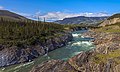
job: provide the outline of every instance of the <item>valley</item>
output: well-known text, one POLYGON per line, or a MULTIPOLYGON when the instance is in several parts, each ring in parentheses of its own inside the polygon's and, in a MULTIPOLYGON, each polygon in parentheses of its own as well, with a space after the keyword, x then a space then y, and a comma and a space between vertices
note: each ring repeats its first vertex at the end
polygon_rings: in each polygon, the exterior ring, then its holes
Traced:
POLYGON ((93 39, 91 38, 84 38, 82 35, 82 33, 87 32, 84 30, 82 31, 78 31, 72 32, 73 37, 73 41, 69 42, 67 45, 63 47, 52 51, 40 57, 39 57, 31 62, 26 63, 22 64, 15 65, 8 67, 4 67, 0 69, 1 72, 15 72, 13 71, 22 72, 20 71, 25 72, 31 71, 29 70, 32 69, 32 67, 37 65, 48 60, 54 60, 52 59, 58 60, 62 60, 66 61, 70 58, 78 54, 82 51, 87 51, 92 49, 95 48, 95 47, 91 41, 89 41, 93 39))
MULTIPOLYGON (((0 72, 119 72, 120 64, 120 54, 119 56, 120 48, 120 22, 119 14, 116 14, 108 18, 104 17, 103 18, 103 19, 100 18, 92 24, 90 22, 86 23, 78 24, 59 24, 51 22, 45 22, 32 20, 16 14, 9 11, 2 11, 1 9, 0 14, 0 68, 0 72)), ((97 17, 91 17, 89 18, 92 22, 94 20, 91 20, 97 17)), ((89 20, 84 20, 82 21, 86 22, 89 20)), ((82 17, 84 18, 82 19, 86 18, 88 17, 82 17)))
POLYGON ((51 60, 44 62, 41 64, 34 67, 33 68, 30 72, 42 71, 42 72, 46 71, 44 72, 49 72, 53 71, 58 72, 62 71, 63 72, 119 72, 120 70, 120 61, 119 63, 120 59, 120 53, 119 55, 120 47, 120 35, 119 28, 120 30, 119 26, 120 24, 119 22, 114 24, 104 26, 104 24, 102 27, 94 28, 85 33, 84 34, 85 37, 91 37, 95 39, 96 40, 93 40, 94 43, 93 44, 97 47, 89 51, 79 53, 79 54, 71 58, 70 58, 65 62, 62 60, 51 60), (49 67, 46 66, 48 65, 49 67), (61 67, 63 68, 60 68, 61 67))

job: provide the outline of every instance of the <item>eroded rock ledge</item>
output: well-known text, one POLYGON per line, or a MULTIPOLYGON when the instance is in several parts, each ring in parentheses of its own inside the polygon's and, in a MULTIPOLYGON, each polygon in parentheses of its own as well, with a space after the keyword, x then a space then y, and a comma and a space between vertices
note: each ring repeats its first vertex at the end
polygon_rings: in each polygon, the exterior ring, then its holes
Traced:
POLYGON ((71 41, 73 37, 72 38, 72 34, 68 33, 64 33, 63 35, 59 37, 54 37, 56 38, 45 40, 47 41, 43 44, 41 44, 39 43, 33 46, 18 47, 16 46, 7 48, 4 46, 0 46, 0 67, 7 66, 14 64, 16 64, 26 62, 31 61, 35 58, 37 58, 37 57, 45 54, 45 53, 61 47, 66 45, 67 43, 67 42, 71 41))
POLYGON ((67 62, 59 60, 52 60, 45 62, 44 62, 41 64, 35 67, 34 66, 30 72, 120 72, 120 33, 105 33, 101 32, 101 33, 92 32, 88 32, 84 35, 87 36, 89 36, 95 38, 94 43, 96 45, 96 49, 94 49, 90 51, 85 52, 81 52, 81 53, 69 59, 67 62))

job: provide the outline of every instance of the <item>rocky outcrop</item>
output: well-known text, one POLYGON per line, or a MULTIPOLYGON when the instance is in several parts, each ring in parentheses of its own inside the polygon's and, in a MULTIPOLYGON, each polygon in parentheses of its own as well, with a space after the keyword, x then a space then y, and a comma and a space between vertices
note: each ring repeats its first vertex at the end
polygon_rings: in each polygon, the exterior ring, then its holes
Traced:
POLYGON ((73 68, 75 67, 73 67, 67 62, 60 60, 52 60, 45 62, 37 66, 33 67, 31 71, 29 72, 78 72, 73 68))
POLYGON ((104 26, 113 24, 118 23, 120 22, 120 18, 115 18, 108 20, 108 19, 104 21, 104 22, 100 24, 100 26, 104 26))
POLYGON ((43 44, 38 43, 37 45, 32 46, 18 47, 17 46, 11 47, 8 48, 4 46, 0 46, 0 67, 4 66, 8 66, 9 65, 21 63, 31 61, 35 58, 37 58, 39 56, 43 55, 48 52, 61 47, 66 45, 67 43, 67 42, 71 41, 73 37, 72 36, 70 33, 67 33, 63 34, 63 35, 59 37, 54 37, 56 38, 45 40, 47 41, 43 44))
POLYGON ((51 61, 44 62, 41 64, 35 67, 34 66, 32 70, 30 71, 33 72, 65 72, 67 71, 63 69, 61 71, 61 68, 68 68, 68 71, 67 72, 119 72, 120 70, 120 36, 119 38, 120 34, 118 33, 106 33, 100 32, 102 33, 92 32, 87 32, 87 33, 83 35, 95 38, 94 43, 96 44, 96 48, 90 51, 85 52, 81 52, 81 53, 71 58, 67 61, 65 61, 67 62, 57 60, 53 61, 55 60, 49 60, 51 61), (66 65, 70 65, 68 66, 70 67, 63 65, 66 63, 68 64, 66 65), (72 71, 69 71, 70 69, 72 71), (52 67, 51 65, 52 62, 52 67))
POLYGON ((97 32, 89 32, 84 35, 87 36, 95 38, 94 43, 96 46, 95 52, 96 51, 98 53, 102 53, 106 52, 107 49, 107 52, 112 51, 119 49, 120 45, 120 41, 119 43, 120 39, 120 36, 119 38, 120 34, 120 33, 109 33, 99 32, 101 33, 97 32))

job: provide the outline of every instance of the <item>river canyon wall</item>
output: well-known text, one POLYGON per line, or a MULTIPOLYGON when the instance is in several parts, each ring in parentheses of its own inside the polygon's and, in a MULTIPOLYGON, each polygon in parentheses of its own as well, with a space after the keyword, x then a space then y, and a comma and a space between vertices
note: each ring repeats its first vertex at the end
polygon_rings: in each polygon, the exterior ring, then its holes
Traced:
POLYGON ((17 47, 18 46, 9 47, 7 48, 6 46, 2 46, 1 44, 0 51, 0 67, 7 66, 20 63, 28 62, 34 60, 32 59, 39 57, 37 56, 41 56, 47 53, 48 52, 61 47, 65 46, 68 42, 72 40, 73 36, 72 38, 72 34, 68 33, 64 33, 64 34, 61 35, 63 36, 55 37, 51 39, 45 40, 47 41, 43 44, 39 43, 35 45, 31 46, 17 47))

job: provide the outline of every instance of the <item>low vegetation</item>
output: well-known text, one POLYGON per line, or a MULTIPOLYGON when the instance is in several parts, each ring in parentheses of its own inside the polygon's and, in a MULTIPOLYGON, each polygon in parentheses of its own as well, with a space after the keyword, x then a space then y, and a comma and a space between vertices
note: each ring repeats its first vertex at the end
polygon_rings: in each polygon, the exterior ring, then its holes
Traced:
POLYGON ((108 25, 104 27, 100 27, 95 29, 95 31, 100 32, 108 32, 113 33, 111 32, 116 33, 120 33, 120 23, 115 23, 117 24, 108 25))
POLYGON ((57 24, 53 23, 49 23, 34 21, 29 20, 27 21, 12 21, 1 19, 0 20, 0 44, 5 45, 11 46, 15 45, 19 46, 20 45, 27 44, 25 45, 30 45, 34 44, 39 41, 40 42, 44 42, 46 39, 51 38, 55 36, 59 36, 63 33, 60 33, 64 31, 62 30, 64 30, 62 25, 57 24))
POLYGON ((109 54, 98 54, 93 57, 93 61, 98 64, 101 63, 108 63, 106 62, 110 59, 112 59, 116 62, 114 63, 120 64, 120 59, 119 61, 120 54, 120 50, 115 50, 112 52, 107 53, 109 54))

